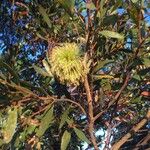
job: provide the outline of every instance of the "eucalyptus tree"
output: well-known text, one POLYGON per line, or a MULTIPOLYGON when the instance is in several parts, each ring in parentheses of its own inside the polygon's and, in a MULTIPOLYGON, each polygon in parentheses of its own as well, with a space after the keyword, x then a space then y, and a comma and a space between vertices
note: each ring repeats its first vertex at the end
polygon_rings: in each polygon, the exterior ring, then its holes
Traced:
POLYGON ((101 0, 86 1, 78 0, 47 0, 41 1, 37 0, 7 1, 1 1, 1 8, 0 12, 1 16, 0 41, 1 45, 0 72, 0 116, 1 120, 0 124, 1 130, 0 146, 4 149, 63 149, 61 150, 70 149, 109 149, 134 148, 149 147, 148 142, 149 138, 147 121, 150 117, 149 104, 149 100, 150 94, 149 89, 150 49, 149 45, 150 41, 149 34, 149 3, 145 0, 111 0, 113 1, 101 0), (138 132, 143 128, 146 130, 140 137, 138 132), (130 139, 130 144, 127 139, 130 139))

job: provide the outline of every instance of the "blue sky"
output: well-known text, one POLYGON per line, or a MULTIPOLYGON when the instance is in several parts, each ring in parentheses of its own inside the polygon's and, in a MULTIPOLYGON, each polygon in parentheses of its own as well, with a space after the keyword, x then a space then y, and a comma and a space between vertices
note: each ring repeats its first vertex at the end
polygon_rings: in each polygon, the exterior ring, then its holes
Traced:
MULTIPOLYGON (((0 55, 1 53, 6 47, 4 44, 3 39, 2 41, 2 36, 3 36, 1 32, 0 35, 0 55)), ((145 19, 148 25, 150 26, 150 9, 147 9, 147 14, 149 15, 145 15, 145 19)), ((120 14, 124 13, 124 9, 118 9, 118 13, 120 14)), ((12 37, 8 38, 14 40, 14 42, 12 40, 12 43, 17 42, 15 41, 17 40, 13 38, 16 38, 14 36, 12 37)), ((84 17, 86 14, 85 10, 83 13, 84 17)), ((21 27, 21 26, 20 25, 20 27, 21 27)), ((11 35, 11 34, 10 33, 10 35, 11 35)))

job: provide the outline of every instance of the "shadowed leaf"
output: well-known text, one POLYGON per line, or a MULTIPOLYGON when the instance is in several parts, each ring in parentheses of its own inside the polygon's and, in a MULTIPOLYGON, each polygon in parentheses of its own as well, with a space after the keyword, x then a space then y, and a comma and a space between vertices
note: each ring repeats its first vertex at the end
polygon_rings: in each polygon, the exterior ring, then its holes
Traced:
POLYGON ((51 26, 51 22, 47 13, 46 12, 45 8, 40 5, 39 6, 39 11, 42 16, 44 20, 47 24, 50 29, 52 25, 51 26))
POLYGON ((47 111, 46 112, 46 113, 42 119, 41 120, 40 126, 39 127, 36 132, 36 135, 39 137, 43 136, 43 135, 45 132, 50 126, 53 121, 54 116, 53 115, 53 107, 51 108, 47 111))
POLYGON ((66 111, 65 110, 61 117, 61 121, 60 124, 59 129, 61 129, 63 125, 64 125, 67 120, 69 112, 69 108, 70 109, 69 107, 66 111))

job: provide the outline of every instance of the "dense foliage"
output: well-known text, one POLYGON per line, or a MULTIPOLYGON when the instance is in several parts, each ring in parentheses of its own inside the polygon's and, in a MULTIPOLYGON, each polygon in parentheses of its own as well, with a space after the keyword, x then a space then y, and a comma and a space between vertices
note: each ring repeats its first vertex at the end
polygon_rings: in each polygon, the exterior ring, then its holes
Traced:
POLYGON ((150 21, 150 5, 149 0, 85 0, 20 0, 1 0, 0 5, 0 100, 0 145, 1 149, 21 149, 53 150, 100 149, 135 149, 149 148, 150 138, 149 132, 150 126, 148 121, 150 118, 150 112, 149 108, 150 102, 150 21))

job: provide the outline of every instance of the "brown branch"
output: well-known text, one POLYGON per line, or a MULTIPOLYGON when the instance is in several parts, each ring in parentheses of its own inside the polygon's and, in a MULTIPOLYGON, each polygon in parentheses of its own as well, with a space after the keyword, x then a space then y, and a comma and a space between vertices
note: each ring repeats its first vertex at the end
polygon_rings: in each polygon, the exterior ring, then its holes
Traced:
MULTIPOLYGON (((63 101, 69 102, 73 104, 74 104, 80 108, 84 115, 87 115, 86 112, 82 106, 78 103, 69 99, 57 99, 54 97, 49 97, 51 96, 47 97, 38 97, 38 100, 42 100, 46 102, 46 104, 48 104, 52 105, 57 102, 65 102, 63 101)), ((34 113, 31 117, 33 117, 38 114, 44 111, 47 107, 48 106, 50 105, 46 105, 44 108, 34 113)), ((19 102, 25 102, 31 100, 29 99, 24 99, 19 102)))
POLYGON ((31 119, 32 118, 37 115, 41 113, 46 110, 49 106, 50 105, 46 105, 45 107, 36 112, 31 115, 31 119))
POLYGON ((69 99, 55 99, 51 104, 51 105, 57 102, 63 102, 64 101, 72 103, 78 106, 84 114, 85 116, 86 114, 86 112, 82 106, 78 103, 69 99))
POLYGON ((150 34, 147 34, 145 38, 141 41, 141 44, 140 42, 135 52, 134 58, 135 60, 137 56, 140 50, 140 49, 146 40, 150 35, 150 34))
POLYGON ((85 23, 85 19, 84 18, 80 13, 81 12, 78 12, 76 8, 74 8, 75 12, 76 13, 83 24, 85 23))
POLYGON ((141 27, 141 21, 143 17, 142 14, 141 9, 142 11, 141 7, 140 10, 138 14, 138 26, 137 24, 138 32, 138 42, 141 43, 142 42, 142 38, 141 27))
POLYGON ((86 76, 84 80, 84 85, 86 92, 87 99, 88 105, 88 116, 89 122, 88 129, 92 144, 93 144, 95 150, 98 150, 99 149, 96 142, 96 138, 94 134, 94 118, 93 109, 92 98, 89 84, 87 76, 86 76))
POLYGON ((95 2, 94 3, 96 8, 94 16, 94 23, 96 20, 97 14, 100 8, 99 3, 101 2, 99 0, 95 0, 95 2))
POLYGON ((18 85, 14 83, 10 83, 4 80, 0 79, 0 83, 6 85, 10 86, 10 87, 14 88, 19 91, 23 94, 26 94, 31 95, 37 97, 39 97, 37 95, 28 89, 25 88, 18 85))
POLYGON ((121 94, 126 87, 129 81, 130 77, 130 73, 127 73, 125 80, 122 86, 115 96, 114 98, 115 99, 111 101, 108 106, 105 110, 97 114, 94 118, 94 120, 97 120, 100 116, 106 112, 107 112, 108 109, 116 102, 117 102, 121 94))
POLYGON ((141 7, 138 15, 138 22, 137 27, 138 31, 137 35, 138 33, 138 41, 139 45, 136 50, 135 53, 134 59, 135 58, 136 58, 139 52, 141 47, 147 38, 148 37, 150 36, 146 36, 143 40, 142 37, 141 24, 141 20, 143 20, 143 15, 141 11, 142 11, 142 9, 141 7))
POLYGON ((148 135, 145 137, 140 141, 138 143, 133 150, 139 150, 140 147, 145 145, 149 143, 150 139, 150 134, 146 134, 148 135))
POLYGON ((118 100, 118 99, 123 91, 126 87, 130 78, 130 72, 128 72, 125 79, 124 83, 121 88, 115 96, 114 100, 115 99, 114 101, 118 100))
POLYGON ((110 143, 112 134, 112 128, 110 123, 107 129, 107 134, 106 132, 107 135, 106 136, 105 145, 103 150, 108 150, 109 148, 110 143))
POLYGON ((120 148, 132 135, 132 133, 135 133, 147 123, 148 119, 150 119, 150 110, 148 110, 148 111, 145 118, 143 119, 135 126, 125 135, 117 142, 112 146, 112 150, 116 150, 120 149, 120 148))

